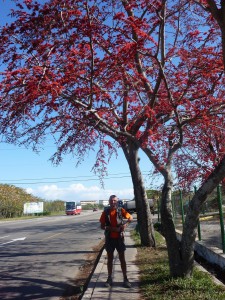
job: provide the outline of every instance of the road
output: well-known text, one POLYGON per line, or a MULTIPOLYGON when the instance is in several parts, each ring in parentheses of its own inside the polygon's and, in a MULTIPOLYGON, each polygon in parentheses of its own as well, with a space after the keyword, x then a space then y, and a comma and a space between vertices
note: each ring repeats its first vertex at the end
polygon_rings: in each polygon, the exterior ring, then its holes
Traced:
POLYGON ((99 227, 99 222, 100 212, 85 212, 80 215, 74 216, 67 216, 47 217, 34 219, 14 221, 0 222, 0 299, 27 300, 33 300, 37 299, 48 300, 52 300, 59 299, 65 289, 72 285, 72 280, 78 275, 79 267, 85 263, 85 259, 87 255, 93 252, 93 247, 99 244, 103 237, 103 233, 99 227))
MULTIPOLYGON (((220 222, 218 218, 219 217, 209 218, 208 220, 206 216, 205 220, 203 217, 200 223, 201 240, 207 248, 208 247, 216 247, 222 250, 222 246, 221 227, 220 222)), ((182 228, 181 219, 178 225, 178 222, 176 225, 176 229, 178 229, 182 232, 182 228)), ((198 240, 198 232, 197 235, 196 239, 198 240)))

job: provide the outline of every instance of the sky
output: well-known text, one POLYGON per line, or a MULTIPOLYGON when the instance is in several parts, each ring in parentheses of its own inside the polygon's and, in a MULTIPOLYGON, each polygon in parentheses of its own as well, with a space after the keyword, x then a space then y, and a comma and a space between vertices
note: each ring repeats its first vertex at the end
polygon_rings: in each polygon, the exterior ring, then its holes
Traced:
MULTIPOLYGON (((92 152, 84 159, 83 163, 76 168, 77 160, 70 156, 66 156, 63 161, 59 166, 54 166, 49 160, 55 149, 50 136, 43 148, 38 154, 26 148, 4 143, 0 143, 0 184, 8 184, 23 188, 29 193, 40 198, 51 201, 58 199, 65 201, 100 200, 107 200, 111 194, 115 194, 121 199, 133 199, 133 187, 127 162, 121 150, 118 153, 118 157, 113 156, 108 165, 108 175, 104 180, 104 189, 102 186, 98 177, 91 170, 94 164, 96 152, 92 152)), ((140 165, 143 175, 145 186, 147 188, 157 188, 159 178, 149 176, 149 172, 152 171, 150 162, 144 154, 140 156, 140 165)), ((0 0, 1 9, 0 12, 0 26, 10 20, 6 17, 10 12, 10 8, 13 7, 12 1, 8 0, 0 0)))
MULTIPOLYGON (((95 160, 95 152, 90 153, 89 156, 85 157, 83 163, 76 167, 77 160, 67 155, 59 166, 54 166, 49 160, 54 151, 54 146, 47 142, 44 148, 38 155, 29 149, 8 144, 0 143, 0 165, 1 169, 0 176, 0 183, 14 185, 22 188, 33 195, 40 197, 46 200, 54 200, 58 199, 66 201, 97 200, 107 200, 111 194, 115 194, 121 199, 133 199, 133 188, 127 163, 123 155, 120 151, 118 157, 113 157, 108 166, 108 175, 104 180, 104 188, 102 187, 98 177, 91 170, 95 160)), ((148 175, 148 170, 147 165, 151 166, 149 162, 143 157, 140 164, 144 175, 144 180, 146 188, 150 186, 151 179, 148 175)))

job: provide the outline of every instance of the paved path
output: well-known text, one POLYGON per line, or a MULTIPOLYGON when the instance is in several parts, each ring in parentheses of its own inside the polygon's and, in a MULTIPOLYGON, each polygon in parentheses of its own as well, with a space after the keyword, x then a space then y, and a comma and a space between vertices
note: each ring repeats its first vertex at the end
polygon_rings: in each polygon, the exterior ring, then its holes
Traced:
POLYGON ((106 251, 104 250, 97 266, 86 291, 81 300, 87 299, 96 300, 105 300, 103 299, 112 300, 140 300, 141 298, 139 290, 139 271, 136 265, 135 261, 137 250, 132 239, 128 230, 125 235, 125 241, 127 248, 126 252, 127 272, 128 278, 132 285, 131 289, 123 287, 123 278, 119 260, 117 253, 115 251, 115 255, 113 267, 113 286, 110 288, 105 288, 104 284, 107 278, 107 262, 106 251))
MULTIPOLYGON (((116 255, 114 259, 113 278, 114 283, 112 288, 106 288, 104 284, 107 278, 107 264, 106 251, 104 250, 86 291, 81 300, 141 300, 141 295, 139 289, 139 270, 136 264, 135 259, 137 253, 137 249, 135 248, 134 243, 130 236, 130 231, 133 230, 136 224, 136 219, 129 228, 129 230, 126 234, 125 238, 125 242, 127 246, 126 254, 127 268, 129 280, 133 286, 129 289, 123 287, 123 278, 120 266, 118 255, 116 255)), ((207 247, 214 245, 221 248, 221 236, 220 232, 219 221, 211 220, 208 222, 201 222, 202 239, 202 243, 207 247)), ((179 227, 182 229, 182 226, 179 227)))

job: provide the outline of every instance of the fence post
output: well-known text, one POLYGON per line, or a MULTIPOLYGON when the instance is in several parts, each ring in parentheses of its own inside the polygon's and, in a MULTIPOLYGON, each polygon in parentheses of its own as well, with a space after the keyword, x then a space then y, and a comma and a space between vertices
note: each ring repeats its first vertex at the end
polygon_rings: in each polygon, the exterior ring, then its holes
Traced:
MULTIPOLYGON (((198 221, 198 240, 201 241, 201 231, 200 222, 200 218, 198 221)), ((197 189, 195 185, 194 190, 196 194, 197 189)))
POLYGON ((175 208, 174 197, 172 194, 172 212, 174 223, 176 222, 175 213, 175 208))
POLYGON ((183 201, 182 196, 182 192, 180 189, 180 199, 181 209, 182 221, 182 225, 184 225, 184 214, 183 201))
POLYGON ((160 222, 160 209, 159 198, 159 196, 157 200, 157 204, 158 218, 158 222, 160 222))
POLYGON ((222 244, 222 248, 224 254, 225 252, 225 242, 224 229, 223 214, 222 205, 221 188, 219 184, 217 187, 217 196, 219 209, 220 221, 221 232, 222 244))

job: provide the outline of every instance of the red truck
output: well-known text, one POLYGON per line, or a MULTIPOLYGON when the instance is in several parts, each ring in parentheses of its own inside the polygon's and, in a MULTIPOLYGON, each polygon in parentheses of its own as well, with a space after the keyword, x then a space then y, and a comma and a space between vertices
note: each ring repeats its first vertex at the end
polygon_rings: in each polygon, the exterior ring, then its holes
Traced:
POLYGON ((83 208, 79 205, 76 205, 76 202, 74 201, 70 202, 66 202, 66 215, 79 215, 81 213, 82 209, 83 208))

